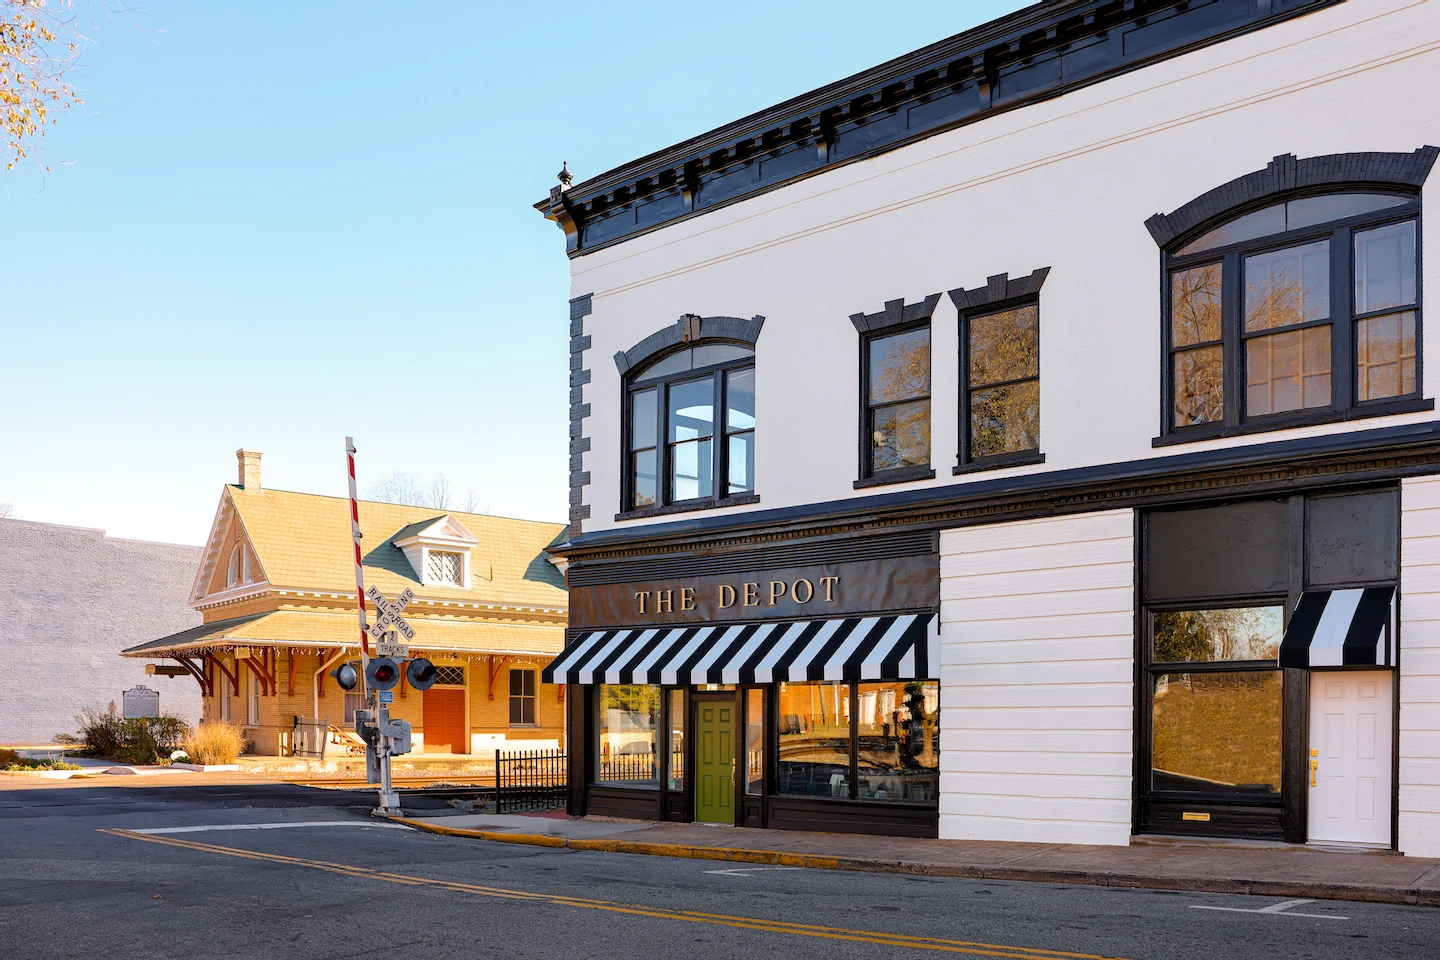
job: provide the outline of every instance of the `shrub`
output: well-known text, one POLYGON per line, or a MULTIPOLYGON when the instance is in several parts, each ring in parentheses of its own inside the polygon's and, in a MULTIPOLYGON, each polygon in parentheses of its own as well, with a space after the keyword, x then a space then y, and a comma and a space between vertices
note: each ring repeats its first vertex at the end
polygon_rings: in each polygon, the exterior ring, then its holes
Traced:
POLYGON ((219 721, 204 721, 183 740, 182 747, 190 762, 203 765, 235 763, 245 745, 239 727, 219 721))
POLYGON ((169 716, 149 718, 122 718, 112 701, 104 714, 89 709, 79 716, 81 753, 86 756, 96 757, 126 764, 153 764, 168 756, 189 732, 188 725, 181 719, 169 716))
POLYGON ((18 762, 21 759, 16 751, 6 748, 0 748, 0 768, 8 767, 10 764, 18 762))
MULTIPOLYGON (((83 768, 79 765, 69 763, 59 758, 46 758, 42 759, 24 758, 18 758, 9 762, 5 762, 3 756, 0 756, 0 770, 12 772, 39 770, 79 770, 83 768)), ((13 753, 13 751, 3 751, 2 753, 13 753)))

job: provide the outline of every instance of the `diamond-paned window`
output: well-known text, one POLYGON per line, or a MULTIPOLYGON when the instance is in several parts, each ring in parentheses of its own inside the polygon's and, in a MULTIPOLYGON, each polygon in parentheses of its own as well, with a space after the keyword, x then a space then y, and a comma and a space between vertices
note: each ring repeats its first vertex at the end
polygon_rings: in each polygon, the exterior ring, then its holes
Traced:
POLYGON ((465 682, 464 668, 460 666, 435 666, 436 676, 435 685, 463 686, 465 682))
POLYGON ((428 554, 427 573, 430 582, 462 586, 463 582, 462 555, 456 552, 430 550, 428 554))

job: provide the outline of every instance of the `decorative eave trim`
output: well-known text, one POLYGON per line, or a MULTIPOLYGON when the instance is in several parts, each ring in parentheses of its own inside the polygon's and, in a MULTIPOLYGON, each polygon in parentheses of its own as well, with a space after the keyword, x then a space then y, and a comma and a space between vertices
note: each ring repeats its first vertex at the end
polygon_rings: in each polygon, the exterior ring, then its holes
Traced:
POLYGON ((1201 450, 1172 456, 1003 477, 797 506, 603 531, 575 538, 563 548, 572 565, 588 561, 700 549, 709 553, 819 536, 852 535, 906 529, 940 529, 1024 518, 1249 496, 1345 484, 1381 482, 1440 472, 1440 420, 1354 432, 1201 450))
POLYGON ((684 314, 673 324, 651 334, 627 350, 617 352, 613 357, 621 376, 651 359, 672 348, 683 344, 715 339, 743 342, 753 346, 757 343, 765 321, 765 316, 757 315, 748 320, 732 317, 702 317, 692 314, 684 314))
POLYGON ((568 255, 573 258, 832 169, 1006 111, 1055 97, 1106 79, 1342 2, 1338 0, 1265 0, 1250 4, 1180 2, 1176 0, 1048 0, 930 45, 571 186, 567 168, 550 195, 533 206, 565 231, 568 255))
POLYGON ((948 291, 949 297, 960 312, 972 311, 1038 295, 1051 268, 1047 266, 1033 271, 1029 276, 1010 281, 1007 272, 989 277, 986 285, 968 290, 961 288, 948 291))
POLYGON ((1158 246, 1165 248, 1211 224, 1226 220, 1266 201, 1293 192, 1331 187, 1364 186, 1419 191, 1440 154, 1440 147, 1426 145, 1410 153, 1367 152, 1325 155, 1298 160, 1292 153, 1276 156, 1265 168, 1237 178, 1186 203, 1169 214, 1155 214, 1144 223, 1158 246))
POLYGON ((942 294, 937 293, 928 296, 921 302, 906 305, 904 298, 886 301, 883 310, 873 314, 856 313, 848 317, 857 330, 861 335, 931 319, 942 294))

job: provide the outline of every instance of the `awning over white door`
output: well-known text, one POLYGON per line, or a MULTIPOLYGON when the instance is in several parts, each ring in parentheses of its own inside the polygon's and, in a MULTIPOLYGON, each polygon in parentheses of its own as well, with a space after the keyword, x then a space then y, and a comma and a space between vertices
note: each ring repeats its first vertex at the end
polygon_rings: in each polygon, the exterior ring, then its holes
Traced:
POLYGON ((769 683, 773 681, 931 679, 938 673, 938 662, 933 658, 931 625, 933 613, 823 620, 759 623, 728 626, 696 626, 596 631, 581 635, 541 673, 546 683, 597 684, 638 684, 769 683))
POLYGON ((1396 662, 1392 612, 1395 586, 1331 590, 1308 590, 1303 593, 1280 645, 1279 662, 1280 667, 1369 666, 1393 666, 1396 662))

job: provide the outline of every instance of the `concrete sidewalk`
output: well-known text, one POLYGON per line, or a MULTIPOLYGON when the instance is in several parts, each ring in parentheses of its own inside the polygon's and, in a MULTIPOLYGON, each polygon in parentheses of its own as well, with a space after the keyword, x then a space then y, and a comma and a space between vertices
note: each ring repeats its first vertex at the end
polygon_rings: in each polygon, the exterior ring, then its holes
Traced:
POLYGON ((564 819, 519 815, 442 815, 399 819, 418 828, 453 836, 572 849, 871 872, 1088 885, 1440 906, 1440 860, 1413 858, 1383 851, 1336 851, 1293 845, 1241 841, 1195 842, 1162 838, 1139 838, 1129 847, 930 840, 584 818, 564 819))

